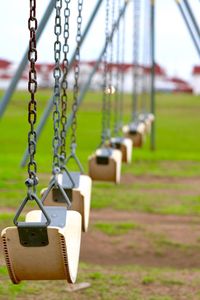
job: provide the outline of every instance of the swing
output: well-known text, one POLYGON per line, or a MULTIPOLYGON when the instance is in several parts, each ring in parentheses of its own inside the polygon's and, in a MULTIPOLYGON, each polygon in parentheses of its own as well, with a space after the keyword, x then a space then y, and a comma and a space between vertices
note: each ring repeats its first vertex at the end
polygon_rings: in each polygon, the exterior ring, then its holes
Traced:
POLYGON ((146 113, 141 113, 140 115, 139 113, 138 119, 139 121, 144 123, 145 127, 145 134, 148 133, 146 134, 150 133, 151 129, 151 123, 146 113))
POLYGON ((134 23, 133 30, 134 28, 133 37, 133 88, 132 103, 131 122, 127 125, 123 126, 122 130, 125 136, 131 139, 133 143, 133 147, 142 147, 144 141, 145 135, 146 126, 144 122, 138 119, 138 115, 139 89, 140 71, 139 60, 139 52, 140 46, 139 48, 140 28, 140 1, 135 0, 134 2, 133 0, 133 17, 134 23))
POLYGON ((110 139, 110 144, 112 148, 120 150, 122 154, 122 162, 127 163, 131 163, 132 159, 132 151, 133 143, 131 139, 129 138, 118 137, 114 137, 110 139))
POLYGON ((155 121, 155 117, 153 113, 147 113, 146 116, 147 114, 147 119, 148 119, 151 125, 153 125, 151 124, 155 121))
MULTIPOLYGON (((90 177, 86 175, 82 174, 78 172, 71 172, 67 173, 63 172, 57 175, 57 181, 64 191, 68 197, 70 204, 69 210, 77 211, 81 214, 82 218, 82 231, 87 232, 89 221, 90 209, 91 197, 92 181, 90 177)), ((63 195, 56 185, 49 193, 48 188, 44 188, 41 192, 41 196, 46 200, 43 201, 44 205, 51 206, 65 206, 65 203, 63 199, 63 195)))
MULTIPOLYGON (((113 137, 111 137, 109 146, 110 145, 113 149, 117 149, 121 151, 122 155, 122 162, 127 163, 131 163, 132 157, 132 140, 129 138, 125 138, 121 136, 121 132, 123 121, 123 117, 124 95, 124 72, 121 72, 121 78, 120 75, 120 71, 119 73, 117 69, 115 74, 116 80, 115 104, 114 121, 114 130, 113 137)), ((118 29, 117 33, 116 58, 116 63, 119 67, 120 63, 120 49, 121 51, 121 64, 125 63, 124 62, 124 58, 125 32, 125 18, 123 18, 122 26, 118 29), (120 33, 120 28, 122 32, 120 33), (121 37, 121 42, 120 40, 121 37)), ((120 5, 119 7, 119 13, 120 11, 120 5)))
POLYGON ((108 181, 112 182, 119 183, 121 178, 121 166, 122 156, 121 151, 107 147, 108 148, 100 148, 96 150, 95 154, 90 157, 89 158, 89 174, 92 179, 92 180, 101 181, 108 181))
POLYGON ((151 113, 144 113, 139 115, 139 120, 142 122, 144 122, 146 129, 144 130, 148 133, 152 132, 151 131, 151 127, 153 122, 154 122, 155 118, 153 114, 151 113))
POLYGON ((81 235, 81 217, 79 213, 75 211, 67 211, 66 208, 56 207, 52 211, 50 207, 45 207, 45 211, 51 217, 51 222, 47 227, 42 220, 42 211, 40 210, 30 211, 26 216, 25 222, 12 227, 5 228, 1 234, 3 245, 4 254, 10 278, 14 284, 18 284, 23 280, 66 280, 70 283, 75 283, 77 275, 79 258, 81 235))
MULTIPOLYGON (((141 97, 142 105, 141 103, 142 108, 142 112, 139 114, 138 119, 139 121, 144 122, 144 123, 146 127, 146 133, 150 133, 151 131, 152 124, 155 118, 153 114, 149 112, 150 108, 148 106, 148 102, 150 99, 150 82, 149 74, 144 72, 142 76, 142 93, 141 97)), ((143 64, 149 67, 151 63, 150 60, 150 56, 151 56, 150 52, 150 48, 151 42, 149 38, 150 34, 149 32, 150 28, 150 11, 149 3, 147 4, 145 8, 145 12, 143 28, 144 32, 143 36, 144 40, 143 41, 143 64)), ((152 73, 151 71, 151 75, 152 77, 152 73)))
POLYGON ((79 11, 78 21, 77 42, 76 52, 75 71, 74 97, 74 101, 72 107, 73 115, 72 126, 71 149, 71 153, 67 159, 66 156, 66 136, 67 114, 68 96, 67 92, 68 84, 67 78, 69 65, 68 64, 68 57, 69 47, 68 43, 69 35, 69 19, 70 13, 65 12, 64 37, 65 37, 63 50, 64 54, 63 67, 63 79, 61 83, 61 116, 60 120, 62 127, 60 134, 61 140, 60 163, 60 172, 57 173, 56 178, 56 183, 50 192, 47 187, 41 191, 41 195, 45 200, 42 199, 44 205, 51 206, 65 206, 65 202, 63 198, 63 195, 58 187, 61 186, 63 190, 67 195, 70 202, 70 209, 79 212, 82 217, 82 229, 85 233, 88 228, 89 220, 91 196, 92 181, 90 177, 83 174, 83 168, 76 154, 76 134, 77 122, 76 118, 77 112, 78 83, 79 75, 79 58, 81 34, 80 22, 82 17, 81 15, 81 11, 79 11), (66 165, 70 159, 74 159, 79 168, 80 172, 69 172, 66 165))
POLYGON ((144 141, 145 135, 145 124, 142 122, 134 122, 128 125, 123 126, 123 129, 122 129, 125 136, 126 137, 131 139, 133 143, 133 147, 142 147, 144 141))
MULTIPOLYGON (((112 61, 112 40, 109 39, 109 32, 108 28, 109 24, 109 1, 107 0, 106 5, 105 36, 106 34, 106 46, 104 54, 104 60, 103 64, 104 68, 103 74, 104 78, 103 79, 104 83, 103 85, 102 118, 102 127, 101 142, 100 146, 93 155, 90 156, 88 161, 89 165, 89 175, 93 180, 100 181, 105 181, 119 183, 121 176, 121 168, 122 154, 120 150, 116 149, 112 149, 110 146, 110 132, 111 98, 113 89, 112 82, 112 73, 111 68, 108 68, 107 54, 108 50, 108 44, 111 48, 110 55, 111 55, 110 62, 111 65, 112 61), (107 83, 108 79, 107 78, 109 74, 109 84, 107 83)), ((112 8, 113 16, 114 21, 114 0, 113 2, 112 8)))
MULTIPOLYGON (((28 146, 30 159, 28 165, 28 171, 29 177, 26 181, 27 189, 27 195, 20 206, 14 218, 14 222, 15 226, 6 228, 2 231, 1 236, 3 243, 3 250, 8 271, 12 282, 16 284, 23 280, 51 280, 64 279, 71 283, 75 282, 77 275, 79 258, 81 235, 81 215, 75 211, 66 211, 70 204, 69 200, 63 189, 56 180, 56 175, 58 159, 57 134, 59 130, 56 130, 57 122, 54 128, 54 169, 55 173, 48 189, 50 191, 57 184, 63 196, 66 207, 45 207, 40 199, 36 196, 36 186, 38 182, 36 175, 37 167, 35 157, 37 141, 37 137, 34 128, 37 116, 36 109, 37 103, 35 99, 35 94, 37 90, 37 85, 35 63, 37 59, 36 40, 37 21, 36 16, 36 0, 30 1, 30 15, 29 22, 30 38, 28 58, 30 63, 28 88, 31 96, 28 108, 28 120, 30 124, 30 130, 28 134, 28 146), (30 201, 35 201, 40 210, 35 210, 28 212, 23 222, 18 221, 21 213, 25 206, 30 201)), ((57 37, 57 42, 59 42, 59 36, 61 32, 57 27, 61 28, 60 19, 61 4, 59 0, 56 0, 55 6, 56 10, 56 19, 55 30, 57 37)), ((55 95, 55 103, 54 122, 57 115, 58 99, 55 95)), ((55 91, 59 83, 60 76, 55 76, 55 91)), ((59 60, 56 59, 56 64, 54 74, 56 73, 59 67, 59 60)))

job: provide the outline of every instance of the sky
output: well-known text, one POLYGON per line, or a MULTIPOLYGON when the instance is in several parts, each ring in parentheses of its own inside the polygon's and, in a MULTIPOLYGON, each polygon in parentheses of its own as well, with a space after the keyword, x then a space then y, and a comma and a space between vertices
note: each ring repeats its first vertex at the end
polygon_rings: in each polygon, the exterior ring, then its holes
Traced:
MULTIPOLYGON (((174 0, 156 0, 156 61, 165 68, 170 76, 178 76, 190 80, 193 65, 200 65, 199 58, 177 6, 174 0)), ((17 0, 10 0, 8 1, 2 1, 0 13, 0 34, 1 38, 0 49, 0 58, 8 59, 16 63, 19 63, 27 46, 29 36, 27 26, 27 20, 29 12, 29 1, 25 0, 15 1, 17 0)), ((81 51, 81 60, 95 60, 101 51, 104 39, 104 5, 102 5, 89 34, 86 40, 81 51)), ((53 62, 54 24, 54 11, 38 43, 38 62, 53 62)), ((126 18, 126 37, 125 58, 126 62, 132 62, 132 4, 130 3, 127 9, 126 18)), ((75 44, 77 5, 77 1, 71 0, 71 7, 70 32, 70 53, 74 50, 75 44)), ((83 7, 83 28, 84 28, 93 9, 97 0, 84 0, 83 7)), ((37 12, 38 20, 40 20, 50 0, 37 0, 37 12)), ((197 14, 200 9, 200 0, 188 0, 193 8, 197 18, 197 14)))

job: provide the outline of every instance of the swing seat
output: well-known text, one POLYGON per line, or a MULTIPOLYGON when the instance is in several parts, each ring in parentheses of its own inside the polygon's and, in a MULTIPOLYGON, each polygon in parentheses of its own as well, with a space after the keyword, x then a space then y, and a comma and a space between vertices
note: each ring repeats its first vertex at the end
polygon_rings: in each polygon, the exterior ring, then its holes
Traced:
MULTIPOLYGON (((78 172, 69 172, 76 186, 72 188, 72 184, 67 174, 66 173, 58 174, 58 183, 62 186, 64 190, 71 202, 70 210, 76 211, 80 213, 82 217, 82 231, 87 232, 89 224, 91 197, 92 181, 90 177, 86 175, 83 175, 78 172)), ((63 197, 59 189, 53 188, 47 196, 44 202, 44 206, 66 206, 66 202, 63 201, 63 197)), ((43 196, 47 188, 44 188, 41 192, 41 196, 43 196)))
MULTIPOLYGON (((47 227, 48 243, 46 246, 23 246, 20 242, 18 230, 16 226, 6 228, 2 231, 1 236, 3 243, 3 249, 7 266, 11 280, 14 284, 18 284, 21 280, 66 280, 70 283, 74 283, 76 280, 78 270, 81 236, 81 215, 75 211, 68 211, 64 216, 65 218, 63 227, 51 225, 52 223, 47 227)), ((29 212, 26 216, 26 223, 33 222, 41 222, 42 214, 40 210, 35 210, 29 212)), ((60 215, 64 208, 60 210, 59 206, 56 211, 57 217, 54 212, 52 210, 50 214, 52 219, 56 217, 60 220, 60 215)), ((50 211, 48 207, 47 211, 50 211)))
POLYGON ((154 115, 151 113, 145 113, 147 114, 142 114, 139 116, 139 120, 143 121, 145 123, 146 127, 147 134, 148 133, 152 132, 151 131, 151 128, 152 124, 155 119, 154 115))
POLYGON ((89 176, 93 179, 91 180, 102 181, 108 181, 112 182, 119 183, 121 178, 121 168, 122 154, 120 150, 110 148, 101 148, 97 150, 95 154, 90 157, 89 158, 89 176))
POLYGON ((155 118, 154 114, 150 113, 148 113, 147 116, 148 119, 150 124, 150 132, 151 130, 152 124, 155 120, 155 118))
POLYGON ((131 139, 130 138, 114 137, 110 139, 110 146, 121 151, 122 155, 122 162, 129 163, 131 163, 132 157, 132 151, 133 143, 131 139))
POLYGON ((155 118, 154 114, 150 113, 147 114, 148 118, 151 122, 152 124, 154 122, 155 118))
POLYGON ((140 122, 143 122, 145 126, 145 133, 148 133, 146 134, 150 133, 151 129, 151 123, 150 119, 149 119, 147 114, 140 114, 138 118, 140 122))
POLYGON ((143 122, 139 122, 137 123, 132 123, 128 125, 123 126, 122 130, 125 136, 126 137, 131 139, 133 143, 133 147, 142 147, 144 141, 145 129, 145 124, 143 122))

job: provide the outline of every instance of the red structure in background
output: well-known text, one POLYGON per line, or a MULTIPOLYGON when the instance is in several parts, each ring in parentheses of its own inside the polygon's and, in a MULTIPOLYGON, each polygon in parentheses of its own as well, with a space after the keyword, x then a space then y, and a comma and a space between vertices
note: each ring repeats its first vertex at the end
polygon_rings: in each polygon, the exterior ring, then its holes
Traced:
POLYGON ((184 80, 181 79, 177 77, 173 77, 169 79, 171 80, 170 81, 176 85, 176 87, 174 91, 174 92, 179 93, 187 93, 191 94, 193 93, 193 89, 189 83, 184 80))
POLYGON ((5 70, 9 68, 8 67, 12 64, 10 61, 2 59, 0 59, 0 68, 1 70, 5 70))
MULTIPOLYGON (((186 93, 193 93, 194 89, 189 83, 182 79, 177 77, 168 78, 166 71, 159 64, 155 64, 156 89, 163 92, 186 93), (158 84, 161 83, 161 85, 158 84)), ((47 87, 51 87, 53 83, 53 72, 54 64, 50 63, 37 63, 36 66, 39 86, 43 88, 47 87)), ((10 80, 15 72, 15 67, 13 63, 7 60, 0 59, 0 88, 7 88, 10 80)), ((108 70, 112 70, 114 72, 124 73, 125 79, 127 82, 127 86, 131 86, 133 65, 129 63, 121 64, 111 63, 113 64, 108 64, 108 70)), ((81 67, 82 76, 79 78, 82 79, 82 84, 84 84, 84 80, 90 72, 92 68, 96 65, 96 61, 81 61, 81 67)), ((96 76, 97 82, 96 86, 94 83, 94 89, 99 89, 102 78, 103 66, 99 65, 96 76)), ((151 72, 151 67, 139 65, 139 72, 142 79, 143 74, 144 75, 150 76, 151 72)), ((27 78, 28 74, 26 70, 25 70, 22 76, 19 87, 26 89, 27 85, 27 78)), ((200 76, 200 66, 195 66, 193 70, 193 74, 200 76)), ((74 77, 69 75, 69 80, 73 81, 74 77)), ((131 87, 130 90, 126 92, 131 92, 131 87)))

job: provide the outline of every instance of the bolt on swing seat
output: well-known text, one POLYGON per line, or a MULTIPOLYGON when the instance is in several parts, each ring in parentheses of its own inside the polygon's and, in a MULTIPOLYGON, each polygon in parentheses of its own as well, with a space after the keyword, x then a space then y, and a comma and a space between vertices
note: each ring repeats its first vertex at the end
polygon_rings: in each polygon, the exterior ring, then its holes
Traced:
POLYGON ((145 135, 145 126, 144 122, 134 122, 127 125, 123 126, 122 130, 125 136, 126 137, 131 139, 133 143, 133 147, 142 147, 144 141, 145 135))
POLYGON ((108 181, 112 182, 119 183, 121 178, 121 171, 122 153, 120 150, 109 148, 111 147, 107 147, 103 148, 100 148, 96 150, 95 154, 89 157, 89 176, 93 179, 91 180, 102 181, 108 181))
MULTIPOLYGON (((66 171, 68 172, 63 172, 57 175, 57 181, 67 195, 71 203, 69 210, 77 211, 81 214, 82 218, 82 231, 87 232, 89 224, 91 197, 92 181, 90 177, 86 175, 84 175, 79 172, 70 172, 66 171)), ((65 206, 65 201, 63 200, 63 196, 60 190, 55 186, 51 191, 45 198, 44 205, 51 206, 65 206)), ((44 196, 48 188, 44 188, 41 192, 41 196, 44 196)))
POLYGON ((133 143, 131 139, 130 138, 118 137, 112 137, 110 141, 110 146, 121 151, 122 155, 122 162, 127 163, 131 163, 132 157, 132 151, 133 143))
MULTIPOLYGON (((63 207, 57 207, 52 210, 52 207, 45 207, 37 201, 39 200, 33 195, 41 210, 34 210, 27 213, 25 222, 16 222, 15 226, 6 228, 2 231, 1 236, 3 243, 3 249, 7 267, 9 272, 9 276, 14 284, 18 284, 23 280, 66 280, 70 283, 74 283, 76 280, 78 268, 81 236, 81 215, 75 211, 68 211, 63 207), (49 221, 45 223, 45 218, 49 221)), ((25 204, 23 204, 18 213, 18 217, 25 204)))

